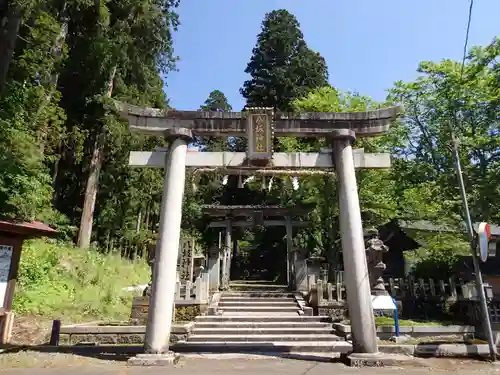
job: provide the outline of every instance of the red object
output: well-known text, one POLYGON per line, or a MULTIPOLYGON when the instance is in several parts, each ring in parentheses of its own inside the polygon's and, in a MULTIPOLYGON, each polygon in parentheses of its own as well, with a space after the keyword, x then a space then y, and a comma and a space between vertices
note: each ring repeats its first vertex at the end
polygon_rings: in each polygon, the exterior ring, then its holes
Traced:
POLYGON ((46 236, 51 237, 56 235, 57 231, 49 226, 39 221, 34 221, 30 223, 24 222, 20 222, 0 221, 0 232, 3 232, 26 237, 35 237, 46 236))
POLYGON ((484 222, 483 222, 479 224, 478 232, 479 238, 479 255, 482 262, 484 263, 487 261, 488 255, 488 246, 491 236, 491 229, 489 224, 484 222))
POLYGON ((492 238, 491 237, 491 229, 489 224, 486 224, 484 229, 488 239, 492 238))

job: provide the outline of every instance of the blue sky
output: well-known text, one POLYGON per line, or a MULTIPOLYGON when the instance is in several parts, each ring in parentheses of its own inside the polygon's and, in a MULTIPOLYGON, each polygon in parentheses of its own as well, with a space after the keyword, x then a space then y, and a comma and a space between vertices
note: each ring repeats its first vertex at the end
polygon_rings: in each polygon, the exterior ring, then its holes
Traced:
MULTIPOLYGON (((297 17, 308 45, 324 57, 328 63, 331 84, 342 90, 354 90, 378 100, 384 99, 388 88, 397 80, 411 80, 415 78, 418 63, 423 60, 439 60, 444 58, 461 59, 469 4, 469 0, 181 0, 179 11, 181 24, 174 36, 175 53, 179 56, 178 71, 169 75, 166 90, 171 106, 180 110, 198 109, 212 90, 218 89, 225 93, 234 110, 239 111, 245 104, 238 90, 247 77, 244 70, 249 60, 265 13, 277 9, 286 8, 297 17)), ((500 36, 500 0, 475 0, 469 46, 487 44, 496 36, 500 36)))

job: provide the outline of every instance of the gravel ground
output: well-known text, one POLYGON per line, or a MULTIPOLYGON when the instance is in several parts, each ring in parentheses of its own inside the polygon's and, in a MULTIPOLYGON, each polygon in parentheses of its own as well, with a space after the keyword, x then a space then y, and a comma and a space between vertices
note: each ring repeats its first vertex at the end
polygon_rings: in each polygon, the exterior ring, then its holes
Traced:
POLYGON ((159 367, 153 368, 127 367, 124 357, 114 357, 94 358, 71 354, 62 354, 31 352, 21 352, 13 354, 0 354, 0 374, 4 375, 50 375, 66 375, 69 369, 73 375, 115 374, 126 375, 160 375, 168 371, 169 375, 205 375, 209 374, 226 375, 282 375, 323 375, 327 373, 342 375, 346 374, 381 375, 399 374, 404 371, 405 375, 448 374, 460 375, 483 374, 500 374, 500 366, 473 360, 429 359, 411 361, 403 367, 381 368, 365 368, 359 369, 347 367, 340 363, 334 363, 288 359, 269 357, 235 356, 223 359, 197 357, 187 358, 181 358, 178 364, 173 367, 159 367))
POLYGON ((23 345, 38 345, 46 343, 50 335, 52 321, 48 319, 36 316, 15 316, 14 320, 13 333, 10 343, 16 345, 16 344, 23 345))

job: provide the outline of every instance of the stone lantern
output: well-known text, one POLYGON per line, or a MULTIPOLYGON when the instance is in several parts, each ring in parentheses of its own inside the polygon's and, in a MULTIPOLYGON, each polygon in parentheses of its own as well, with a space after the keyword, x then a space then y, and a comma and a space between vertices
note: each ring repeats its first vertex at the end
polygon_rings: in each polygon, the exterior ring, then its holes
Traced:
POLYGON ((379 238, 379 234, 377 228, 369 230, 365 240, 365 245, 367 261, 371 290, 372 295, 386 295, 388 294, 385 288, 384 281, 382 276, 386 266, 383 260, 383 254, 389 251, 389 248, 379 238))

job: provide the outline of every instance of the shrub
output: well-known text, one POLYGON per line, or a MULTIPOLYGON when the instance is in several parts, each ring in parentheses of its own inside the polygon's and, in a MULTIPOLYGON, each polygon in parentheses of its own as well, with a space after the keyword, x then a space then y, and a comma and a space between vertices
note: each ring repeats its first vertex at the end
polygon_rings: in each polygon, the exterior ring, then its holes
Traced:
POLYGON ((149 268, 145 261, 133 262, 122 258, 116 254, 105 255, 94 249, 84 250, 78 249, 70 245, 53 241, 33 240, 24 243, 19 270, 19 280, 14 302, 14 310, 19 314, 30 314, 65 320, 76 321, 91 319, 128 319, 133 295, 129 292, 123 292, 122 288, 131 285, 145 283, 150 279, 149 268))
POLYGON ((444 233, 427 235, 421 242, 425 242, 425 247, 417 250, 414 255, 413 263, 414 265, 412 273, 416 278, 433 279, 441 279, 445 280, 454 275, 458 266, 459 266, 464 255, 469 255, 469 247, 467 243, 455 235, 444 233))

